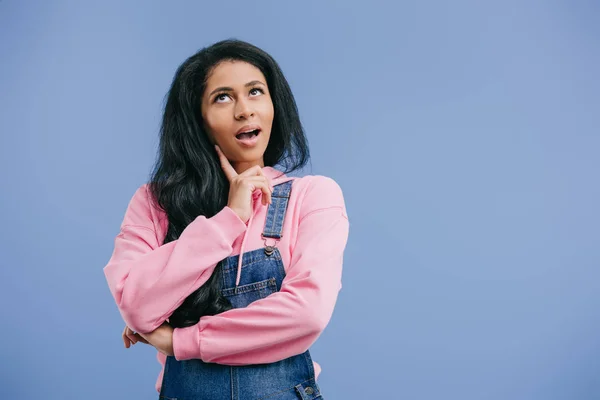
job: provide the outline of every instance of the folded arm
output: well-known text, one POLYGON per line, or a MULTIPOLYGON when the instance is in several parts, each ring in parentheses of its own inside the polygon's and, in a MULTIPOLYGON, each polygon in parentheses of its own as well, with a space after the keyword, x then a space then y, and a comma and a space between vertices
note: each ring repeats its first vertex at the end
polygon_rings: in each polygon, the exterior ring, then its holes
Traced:
POLYGON ((186 227, 178 239, 160 246, 152 219, 148 198, 149 194, 145 185, 135 193, 128 207, 119 233, 116 237, 113 253, 104 271, 111 293, 125 322, 133 330, 144 333, 150 332, 160 326, 185 299, 208 280, 218 262, 230 255, 232 251, 232 245, 236 238, 246 230, 246 225, 230 208, 226 207, 210 219, 200 215, 186 227))
POLYGON ((197 325, 174 330, 173 341, 175 357, 179 360, 197 358, 203 361, 229 365, 243 365, 275 362, 306 351, 315 341, 325 328, 331 318, 341 285, 343 254, 348 237, 349 225, 341 190, 337 184, 329 178, 317 177, 312 189, 308 189, 302 207, 296 242, 292 252, 291 263, 287 270, 280 291, 252 303, 245 308, 233 309, 214 316, 203 316, 197 325))

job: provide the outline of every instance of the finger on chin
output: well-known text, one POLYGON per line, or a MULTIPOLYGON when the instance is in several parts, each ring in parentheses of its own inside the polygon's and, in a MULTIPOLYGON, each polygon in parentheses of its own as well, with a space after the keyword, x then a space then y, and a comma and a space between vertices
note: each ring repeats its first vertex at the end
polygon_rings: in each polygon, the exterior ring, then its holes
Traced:
POLYGON ((228 180, 230 181, 239 174, 237 174, 237 173, 231 164, 218 145, 215 145, 215 148, 218 154, 222 170, 223 170, 228 180))

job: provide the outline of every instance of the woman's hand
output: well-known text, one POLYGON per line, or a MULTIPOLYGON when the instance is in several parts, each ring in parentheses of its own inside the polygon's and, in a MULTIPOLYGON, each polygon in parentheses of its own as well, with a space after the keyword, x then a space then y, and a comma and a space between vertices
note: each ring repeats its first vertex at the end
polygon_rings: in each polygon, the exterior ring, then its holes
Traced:
POLYGON ((174 329, 166 322, 153 331, 148 333, 138 333, 146 342, 154 347, 159 351, 164 354, 168 356, 174 356, 173 345, 173 333, 174 329))
POLYGON ((230 184, 230 188, 228 202, 227 206, 231 208, 244 222, 248 221, 252 212, 252 195, 255 190, 259 189, 263 192, 262 203, 266 205, 271 203, 271 195, 273 190, 268 179, 263 173, 261 167, 257 165, 239 174, 235 170, 218 145, 214 145, 218 154, 222 168, 230 184))
POLYGON ((149 344, 139 333, 136 333, 132 330, 126 325, 122 334, 122 336, 124 343, 125 347, 128 348, 138 342, 149 344))
POLYGON ((144 334, 134 332, 133 330, 126 325, 122 335, 126 349, 138 342, 151 345, 164 354, 169 355, 173 355, 173 328, 166 322, 152 332, 144 334))

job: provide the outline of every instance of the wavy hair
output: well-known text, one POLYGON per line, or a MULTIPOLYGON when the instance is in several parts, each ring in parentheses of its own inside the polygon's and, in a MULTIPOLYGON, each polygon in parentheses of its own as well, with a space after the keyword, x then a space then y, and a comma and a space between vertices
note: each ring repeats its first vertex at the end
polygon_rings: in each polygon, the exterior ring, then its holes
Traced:
MULTIPOLYGON (((229 183, 220 165, 216 151, 210 142, 204 127, 201 109, 201 100, 206 87, 207 79, 214 68, 223 61, 244 61, 257 67, 264 75, 270 92, 274 108, 274 116, 269 143, 264 154, 264 166, 280 165, 286 174, 304 167, 310 158, 308 143, 301 124, 296 103, 288 83, 276 61, 268 54, 256 46, 240 40, 228 39, 203 48, 183 62, 176 71, 165 100, 157 159, 149 180, 149 189, 157 205, 167 214, 168 228, 163 244, 176 240, 187 226, 199 216, 212 217, 226 206, 229 192, 229 183)), ((217 314, 232 308, 231 304, 221 293, 222 260, 207 282, 188 296, 168 319, 172 327, 184 327, 196 324, 201 316, 217 314)))

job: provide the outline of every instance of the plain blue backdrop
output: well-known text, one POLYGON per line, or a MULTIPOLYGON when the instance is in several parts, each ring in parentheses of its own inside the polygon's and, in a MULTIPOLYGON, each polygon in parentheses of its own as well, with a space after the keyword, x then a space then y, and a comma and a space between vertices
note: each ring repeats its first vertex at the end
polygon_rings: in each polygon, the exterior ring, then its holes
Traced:
POLYGON ((0 397, 8 399, 153 399, 159 366, 152 348, 139 344, 126 351, 121 340, 123 324, 102 274, 129 199, 148 176, 155 157, 163 98, 179 63, 200 48, 230 36, 247 40, 268 51, 280 63, 295 95, 312 150, 313 164, 301 173, 332 176, 343 188, 351 224, 342 289, 332 321, 311 351, 324 368, 320 382, 327 399, 587 400, 600 398, 600 19, 600 5, 594 1, 402 1, 396 2, 94 1, 4 1, 0 1, 0 62, 1 296, 0 397))

